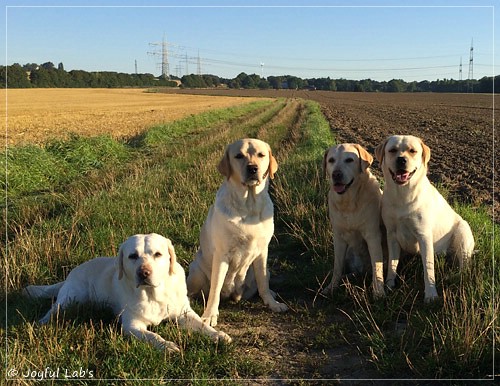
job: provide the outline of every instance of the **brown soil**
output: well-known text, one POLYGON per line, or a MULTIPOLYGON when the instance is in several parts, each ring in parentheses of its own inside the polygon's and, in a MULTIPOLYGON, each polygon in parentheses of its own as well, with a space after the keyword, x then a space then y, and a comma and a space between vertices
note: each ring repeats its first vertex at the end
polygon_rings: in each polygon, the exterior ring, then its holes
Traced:
MULTIPOLYGON (((500 206, 499 193, 494 187, 494 182, 498 177, 498 171, 494 169, 495 161, 499 159, 499 151, 494 142, 498 136, 498 126, 494 126, 494 117, 499 111, 499 105, 491 94, 459 94, 403 93, 392 94, 382 93, 350 93, 314 91, 276 90, 182 90, 174 92, 231 96, 296 97, 317 101, 321 106, 323 113, 330 124, 336 142, 356 142, 367 148, 372 154, 375 147, 391 134, 411 134, 421 137, 431 149, 431 159, 429 167, 429 177, 434 184, 439 184, 449 191, 448 199, 478 205, 482 204, 487 206, 498 222, 500 206)), ((380 168, 375 160, 372 170, 380 177, 380 168)))

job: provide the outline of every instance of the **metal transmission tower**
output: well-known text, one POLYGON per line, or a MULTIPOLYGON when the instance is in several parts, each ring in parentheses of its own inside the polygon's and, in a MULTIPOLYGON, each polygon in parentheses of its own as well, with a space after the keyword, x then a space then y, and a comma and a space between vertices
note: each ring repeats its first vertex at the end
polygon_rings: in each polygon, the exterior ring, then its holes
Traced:
POLYGON ((473 77, 473 40, 471 40, 470 57, 469 62, 468 77, 467 88, 467 92, 473 92, 473 83, 472 85, 473 77))
POLYGON ((459 92, 462 92, 462 79, 463 81, 462 74, 462 57, 460 58, 459 73, 459 83, 458 88, 459 86, 459 92))
POLYGON ((160 51, 156 50, 152 52, 148 52, 148 54, 155 56, 160 56, 161 58, 161 66, 162 76, 166 79, 170 79, 170 72, 168 58, 168 47, 171 46, 175 46, 166 42, 166 37, 164 36, 161 43, 149 43, 150 46, 155 47, 160 47, 160 51))

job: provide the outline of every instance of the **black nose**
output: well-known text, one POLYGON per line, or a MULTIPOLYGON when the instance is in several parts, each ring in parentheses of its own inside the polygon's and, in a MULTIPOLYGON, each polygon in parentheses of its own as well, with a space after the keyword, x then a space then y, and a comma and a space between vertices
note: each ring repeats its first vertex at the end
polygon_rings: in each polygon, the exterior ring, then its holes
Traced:
POLYGON ((396 165, 399 167, 405 167, 407 162, 407 159, 404 157, 397 157, 396 161, 396 165))
POLYGON ((332 174, 332 179, 335 181, 341 181, 343 179, 343 175, 342 171, 338 170, 334 170, 332 174))
POLYGON ((249 175, 255 175, 258 171, 258 167, 254 165, 248 165, 247 167, 247 171, 249 175))

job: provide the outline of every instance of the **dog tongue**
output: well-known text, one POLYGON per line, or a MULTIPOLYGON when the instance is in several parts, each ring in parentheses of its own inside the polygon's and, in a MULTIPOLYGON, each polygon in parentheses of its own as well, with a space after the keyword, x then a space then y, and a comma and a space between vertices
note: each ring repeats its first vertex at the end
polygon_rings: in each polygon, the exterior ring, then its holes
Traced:
POLYGON ((341 193, 345 191, 345 185, 343 184, 335 184, 333 187, 333 188, 336 193, 341 193))
POLYGON ((404 182, 408 181, 410 174, 409 172, 403 171, 405 172, 398 171, 396 175, 396 181, 399 182, 404 182))

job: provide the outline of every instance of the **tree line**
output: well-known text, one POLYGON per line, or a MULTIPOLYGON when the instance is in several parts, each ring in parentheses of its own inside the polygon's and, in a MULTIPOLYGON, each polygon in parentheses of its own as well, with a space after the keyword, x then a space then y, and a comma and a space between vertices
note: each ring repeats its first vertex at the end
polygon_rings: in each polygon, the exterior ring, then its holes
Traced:
POLYGON ((478 80, 461 80, 445 79, 433 81, 407 82, 400 79, 393 79, 389 81, 377 81, 369 79, 359 80, 320 78, 303 79, 290 75, 262 77, 256 74, 247 74, 243 72, 233 79, 227 79, 219 78, 213 75, 189 75, 181 78, 181 87, 190 88, 204 88, 217 87, 224 83, 228 88, 259 89, 300 89, 355 92, 441 92, 458 93, 462 92, 491 93, 495 90, 500 90, 500 76, 490 77, 484 77, 478 80))
POLYGON ((65 71, 62 62, 56 67, 53 63, 48 62, 41 65, 33 63, 23 65, 15 64, 6 67, 0 65, 0 85, 4 88, 84 88, 109 88, 132 87, 173 86, 177 86, 177 83, 162 78, 158 78, 151 74, 130 74, 114 72, 90 72, 79 70, 65 71))
POLYGON ((377 81, 370 79, 358 80, 322 78, 316 78, 304 79, 290 75, 262 77, 256 74, 247 74, 243 72, 233 79, 222 78, 215 75, 187 75, 180 78, 173 77, 167 79, 149 74, 131 74, 112 72, 90 72, 79 70, 65 71, 62 62, 56 67, 51 61, 40 65, 33 63, 22 65, 16 63, 10 66, 0 66, 0 87, 19 88, 49 88, 53 87, 64 88, 82 88, 93 87, 97 88, 150 87, 159 86, 191 88, 210 88, 225 87, 239 89, 301 89, 339 91, 362 92, 462 92, 491 93, 495 90, 500 90, 500 76, 490 77, 484 77, 478 80, 462 80, 446 79, 431 81, 409 82, 399 79, 393 79, 389 81, 377 81))

